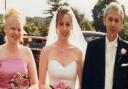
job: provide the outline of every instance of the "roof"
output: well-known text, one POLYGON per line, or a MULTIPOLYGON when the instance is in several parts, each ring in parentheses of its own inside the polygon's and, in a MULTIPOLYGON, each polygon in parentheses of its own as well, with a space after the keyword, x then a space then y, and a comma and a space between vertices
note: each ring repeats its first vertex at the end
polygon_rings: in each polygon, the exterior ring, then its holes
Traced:
POLYGON ((105 33, 101 32, 89 31, 82 31, 83 34, 87 36, 88 35, 93 35, 98 36, 105 35, 105 33))
POLYGON ((30 36, 24 35, 23 38, 28 38, 41 39, 47 39, 47 36, 44 37, 40 36, 30 36))

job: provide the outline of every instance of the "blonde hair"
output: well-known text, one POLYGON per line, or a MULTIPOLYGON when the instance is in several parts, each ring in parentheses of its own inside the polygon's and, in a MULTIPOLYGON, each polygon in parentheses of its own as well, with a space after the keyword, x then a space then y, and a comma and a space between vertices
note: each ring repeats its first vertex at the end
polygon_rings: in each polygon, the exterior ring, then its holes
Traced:
POLYGON ((25 17, 17 10, 13 8, 9 8, 11 9, 7 9, 4 14, 3 17, 3 22, 5 27, 8 23, 11 23, 9 22, 13 20, 11 19, 18 18, 22 26, 24 26, 26 22, 25 17))
POLYGON ((120 15, 122 22, 124 19, 124 12, 122 6, 117 2, 112 2, 108 5, 107 6, 104 11, 103 15, 105 16, 103 17, 106 17, 108 13, 108 11, 112 9, 113 10, 115 10, 119 12, 121 16, 120 15))
MULTIPOLYGON (((25 17, 17 10, 13 8, 9 8, 11 9, 7 9, 4 14, 3 17, 3 22, 4 26, 8 26, 11 22, 12 24, 12 22, 14 19, 18 19, 22 28, 21 27, 22 31, 23 34, 23 28, 26 22, 25 17)), ((7 41, 8 40, 6 36, 5 37, 5 41, 7 41)), ((20 42, 23 41, 23 37, 22 39, 21 37, 20 42)))

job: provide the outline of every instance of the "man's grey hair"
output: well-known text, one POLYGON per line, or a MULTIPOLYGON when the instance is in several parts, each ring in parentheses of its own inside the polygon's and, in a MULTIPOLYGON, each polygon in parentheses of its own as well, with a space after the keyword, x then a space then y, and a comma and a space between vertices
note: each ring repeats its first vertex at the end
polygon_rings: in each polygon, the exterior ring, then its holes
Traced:
POLYGON ((118 11, 121 15, 121 19, 123 22, 124 18, 124 12, 122 7, 119 3, 115 2, 112 2, 108 5, 107 5, 104 11, 103 16, 106 17, 109 10, 112 10, 110 9, 118 11))

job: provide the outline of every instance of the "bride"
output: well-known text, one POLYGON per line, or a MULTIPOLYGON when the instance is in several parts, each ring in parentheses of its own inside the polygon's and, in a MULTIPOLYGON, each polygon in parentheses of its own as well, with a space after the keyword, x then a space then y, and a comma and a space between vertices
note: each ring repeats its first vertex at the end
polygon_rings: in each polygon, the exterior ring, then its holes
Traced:
POLYGON ((82 66, 85 52, 87 43, 85 41, 80 28, 73 12, 69 7, 65 6, 60 6, 57 10, 52 19, 50 26, 47 40, 46 45, 47 46, 43 48, 40 56, 39 69, 39 77, 40 89, 45 89, 44 87, 47 83, 48 81, 46 81, 47 75, 48 73, 49 82, 50 85, 52 85, 59 81, 63 80, 65 81, 69 81, 69 84, 71 89, 75 89, 76 87, 75 88, 77 77, 78 77, 79 84, 78 83, 77 89, 79 85, 79 87, 80 89, 81 82, 82 70, 82 66))

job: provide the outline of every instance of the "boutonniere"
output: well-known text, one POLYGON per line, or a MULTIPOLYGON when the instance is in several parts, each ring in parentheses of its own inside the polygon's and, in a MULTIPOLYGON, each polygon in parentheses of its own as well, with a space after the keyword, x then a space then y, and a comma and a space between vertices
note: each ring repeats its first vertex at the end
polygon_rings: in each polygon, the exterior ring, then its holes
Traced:
POLYGON ((122 48, 121 51, 121 55, 125 55, 127 53, 126 49, 122 48))
POLYGON ((125 59, 125 54, 126 56, 127 50, 124 48, 123 47, 120 51, 120 56, 119 60, 125 59))

